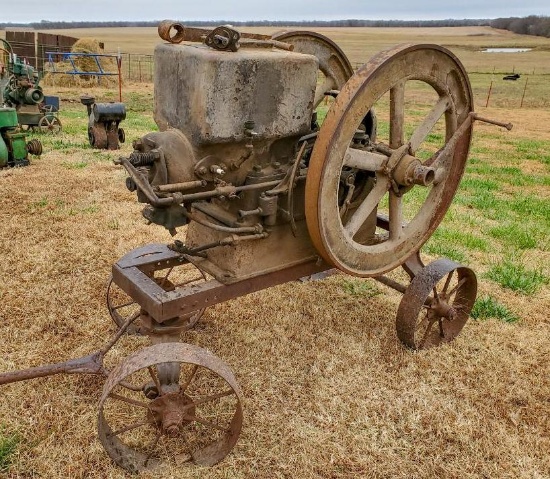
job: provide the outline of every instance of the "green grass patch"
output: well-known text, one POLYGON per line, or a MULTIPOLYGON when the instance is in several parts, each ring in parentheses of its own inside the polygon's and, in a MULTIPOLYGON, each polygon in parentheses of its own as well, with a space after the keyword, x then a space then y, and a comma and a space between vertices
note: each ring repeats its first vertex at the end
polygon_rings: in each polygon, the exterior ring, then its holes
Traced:
POLYGON ((469 249, 484 251, 488 251, 490 246, 489 242, 485 239, 474 235, 470 233, 444 227, 439 227, 434 233, 431 240, 438 243, 445 243, 450 246, 460 246, 469 249))
POLYGON ((490 279, 496 282, 505 288, 527 295, 531 295, 538 291, 544 284, 548 284, 549 278, 544 275, 540 269, 527 269, 524 265, 510 261, 506 261, 492 266, 485 276, 490 279))
POLYGON ((70 162, 66 161, 68 162, 62 162, 62 166, 67 169, 82 169, 88 166, 88 163, 85 161, 70 162))
POLYGON ((550 148, 550 142, 541 140, 527 139, 520 139, 515 142, 516 151, 517 151, 522 159, 533 160, 539 160, 543 154, 547 152, 550 148))
POLYGON ((461 182, 460 187, 467 190, 480 191, 497 191, 500 189, 499 184, 495 181, 484 178, 476 177, 464 177, 461 182))
POLYGON ((515 195, 511 201, 507 202, 511 210, 524 217, 537 217, 544 220, 548 224, 550 224, 550 201, 546 198, 542 198, 529 195, 515 195))
POLYGON ((352 296, 359 296, 374 297, 382 293, 376 286, 371 283, 366 281, 350 279, 350 280, 347 279, 342 281, 342 289, 348 294, 352 296))
POLYGON ((47 197, 43 197, 38 200, 38 201, 30 203, 30 205, 31 209, 42 208, 48 206, 48 199, 47 197))
POLYGON ((15 433, 7 433, 4 428, 0 428, 0 472, 8 472, 11 465, 18 446, 21 442, 21 438, 19 434, 15 433))
MULTIPOLYGON (((496 239, 497 239, 509 246, 522 250, 532 249, 537 247, 537 239, 540 235, 540 232, 523 225, 515 223, 508 223, 503 225, 491 228, 488 233, 496 239)), ((543 244, 539 244, 539 249, 543 250, 547 248, 543 244)))
POLYGON ((462 264, 466 263, 467 258, 464 252, 454 246, 443 243, 437 242, 430 240, 423 249, 429 254, 435 256, 440 256, 448 258, 462 264))
POLYGON ((493 318, 501 320, 508 323, 513 323, 519 321, 520 318, 511 312, 508 308, 497 301, 497 300, 490 296, 485 296, 476 300, 476 301, 470 314, 473 319, 486 319, 493 318))

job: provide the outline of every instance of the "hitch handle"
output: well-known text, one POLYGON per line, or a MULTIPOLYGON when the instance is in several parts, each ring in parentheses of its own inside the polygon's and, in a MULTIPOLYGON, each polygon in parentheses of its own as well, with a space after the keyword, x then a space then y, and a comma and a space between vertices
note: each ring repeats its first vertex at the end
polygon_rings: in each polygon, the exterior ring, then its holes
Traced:
POLYGON ((474 114, 474 118, 475 120, 490 124, 506 128, 508 131, 512 130, 513 126, 513 124, 511 123, 507 123, 501 122, 494 120, 481 117, 476 114, 474 114))
POLYGON ((100 350, 90 355, 63 362, 20 370, 8 373, 0 374, 0 385, 3 385, 35 378, 50 376, 58 374, 104 374, 103 361, 103 354, 100 350))

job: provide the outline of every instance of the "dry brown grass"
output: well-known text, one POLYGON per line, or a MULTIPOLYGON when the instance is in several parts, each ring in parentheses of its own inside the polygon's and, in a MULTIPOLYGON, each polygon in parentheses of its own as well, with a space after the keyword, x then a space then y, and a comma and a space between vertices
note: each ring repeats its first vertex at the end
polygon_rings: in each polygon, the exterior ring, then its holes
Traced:
MULTIPOLYGON (((547 286, 533 297, 522 296, 481 281, 481 294, 492 294, 523 319, 510 325, 496 320, 470 321, 456 343, 426 352, 412 353, 397 343, 393 322, 400 296, 368 280, 381 294, 352 294, 344 285, 349 278, 341 274, 318 283, 289 283, 208 309, 197 330, 185 334, 184 341, 206 347, 226 361, 235 372, 246 397, 244 430, 235 449, 221 464, 211 469, 193 467, 163 472, 163 477, 186 478, 414 478, 550 478, 550 348, 548 344, 550 296, 547 286)), ((110 162, 119 153, 97 153, 87 148, 85 129, 59 137, 63 148, 48 151, 28 168, 0 171, 0 279, 0 372, 82 356, 99 348, 114 329, 104 303, 105 283, 112 264, 130 249, 154 241, 168 242, 171 238, 161 228, 144 225, 135 196, 124 189, 124 173, 110 162)), ((110 462, 96 436, 97 403, 103 380, 95 377, 73 376, 37 380, 1 387, 0 425, 23 438, 7 478, 131 478, 110 462)), ((512 138, 550 138, 548 111, 492 109, 489 115, 517 122, 512 138)), ((140 338, 124 338, 111 353, 107 363, 114 364, 147 342, 140 338)), ((81 104, 65 108, 84 112, 81 104)), ((486 256, 480 262, 482 272, 487 264, 486 256)))

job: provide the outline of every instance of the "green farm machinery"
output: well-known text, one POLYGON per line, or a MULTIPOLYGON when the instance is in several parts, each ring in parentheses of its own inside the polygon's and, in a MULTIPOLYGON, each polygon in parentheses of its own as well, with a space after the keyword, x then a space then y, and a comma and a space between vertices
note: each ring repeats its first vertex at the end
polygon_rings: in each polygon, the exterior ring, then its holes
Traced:
POLYGON ((63 127, 56 113, 59 103, 57 97, 45 97, 42 89, 39 85, 40 77, 39 73, 30 65, 13 53, 12 46, 6 41, 0 38, 0 90, 2 94, 1 100, 6 106, 15 108, 19 125, 23 128, 37 130, 44 132, 59 133, 63 127))
POLYGON ((40 156, 42 152, 42 146, 39 140, 35 139, 26 142, 27 133, 23 132, 18 129, 18 122, 17 113, 14 108, 6 107, 0 107, 0 168, 9 167, 27 166, 29 163, 28 154, 40 156))

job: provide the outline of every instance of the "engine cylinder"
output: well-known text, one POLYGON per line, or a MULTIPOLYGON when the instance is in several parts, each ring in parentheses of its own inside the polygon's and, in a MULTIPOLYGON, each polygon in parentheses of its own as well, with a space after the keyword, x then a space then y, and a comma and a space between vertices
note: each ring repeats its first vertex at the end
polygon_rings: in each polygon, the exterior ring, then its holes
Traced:
POLYGON ((155 120, 161 130, 175 128, 185 133, 195 148, 218 144, 246 142, 253 136, 255 141, 270 143, 279 138, 303 135, 310 131, 311 120, 318 70, 318 60, 315 56, 271 49, 243 48, 236 52, 217 51, 204 46, 161 44, 155 50, 155 120), (254 124, 254 132, 247 131, 246 125, 254 124))

